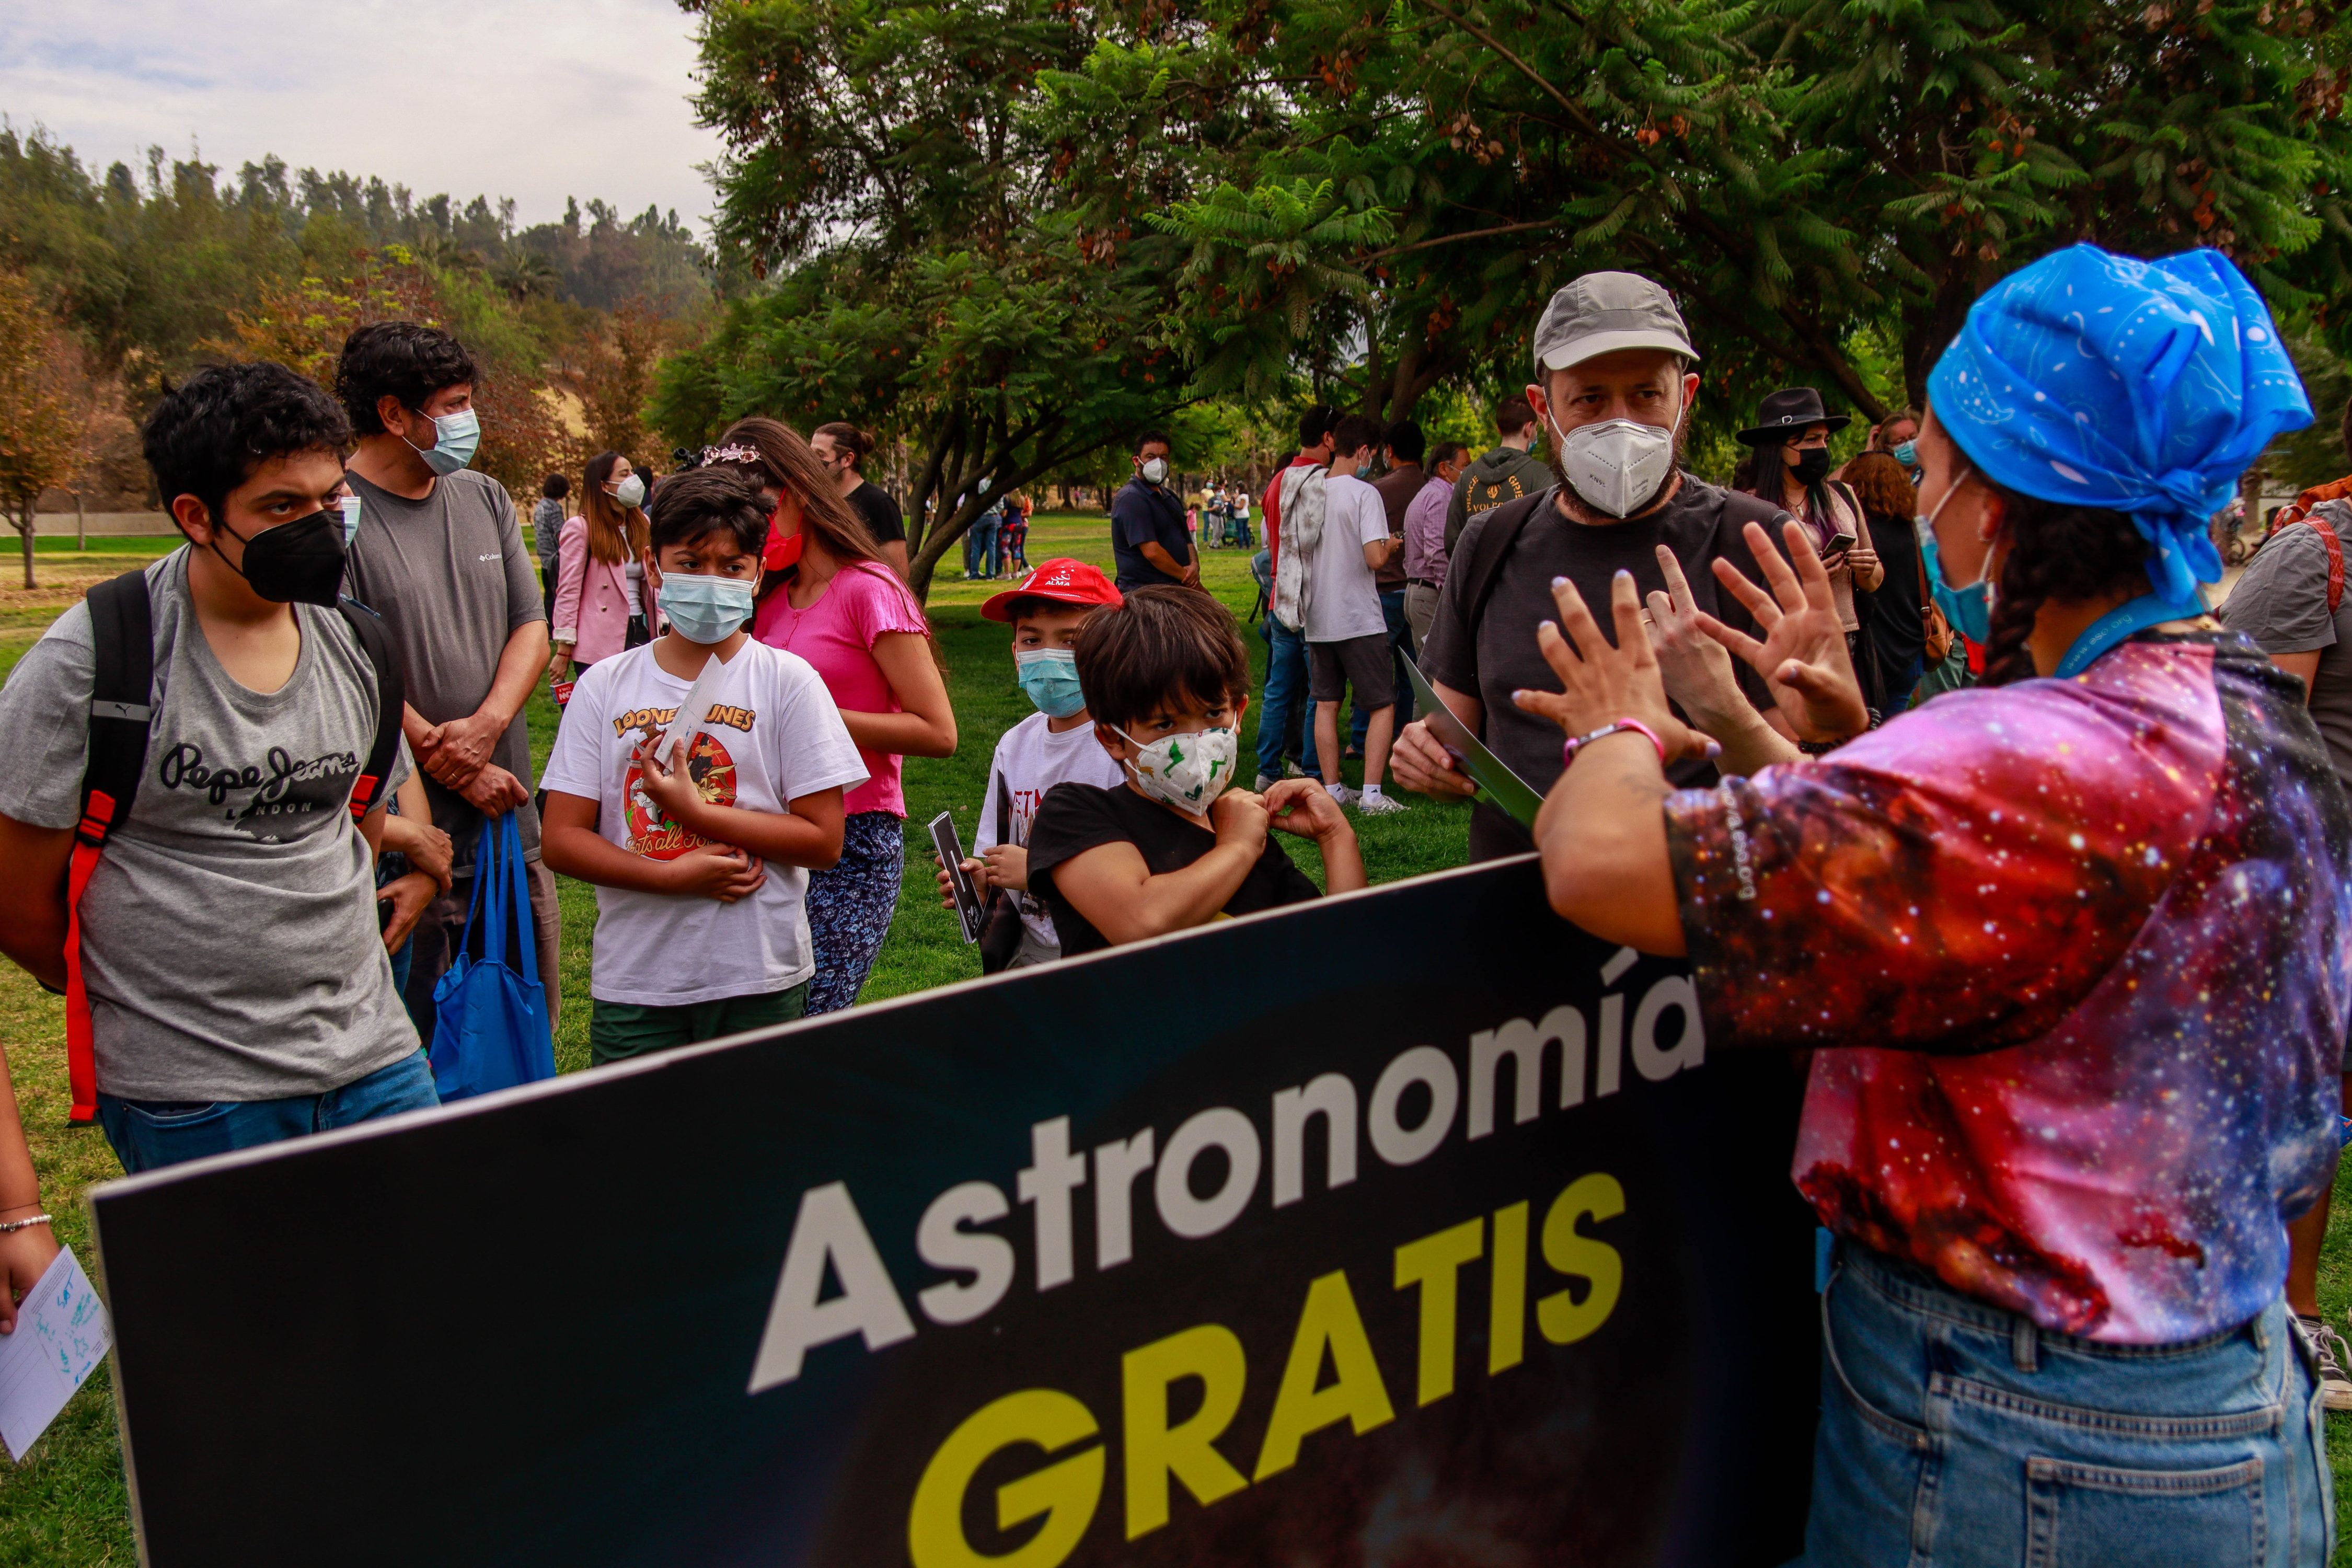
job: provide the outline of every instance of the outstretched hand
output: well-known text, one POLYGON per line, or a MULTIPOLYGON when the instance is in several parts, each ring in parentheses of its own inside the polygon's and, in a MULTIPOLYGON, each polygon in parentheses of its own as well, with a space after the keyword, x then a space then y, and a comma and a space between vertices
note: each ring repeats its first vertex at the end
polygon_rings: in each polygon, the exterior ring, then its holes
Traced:
POLYGON ((1653 731, 1665 747, 1667 762, 1706 755, 1708 740, 1675 716, 1668 703, 1656 652, 1643 626, 1642 604, 1631 573, 1620 571, 1612 579, 1611 608, 1618 635, 1612 647, 1573 583, 1562 576, 1551 584, 1559 622, 1546 621, 1538 628, 1538 647, 1564 687, 1559 694, 1522 689, 1512 694, 1516 706, 1558 723, 1568 736, 1581 736, 1622 719, 1636 720, 1653 731))
POLYGON ((1727 744, 1735 730, 1759 721, 1738 683, 1732 658, 1723 645, 1706 633, 1689 584, 1674 552, 1663 544, 1654 551, 1667 588, 1649 594, 1646 626, 1658 658, 1666 693, 1696 727, 1727 744))
POLYGON ((1801 524, 1790 520, 1783 528, 1794 570, 1773 548, 1761 524, 1747 523, 1745 538, 1771 590, 1768 594, 1721 555, 1712 563, 1718 580, 1748 610, 1766 634, 1761 642, 1700 611, 1696 616, 1700 627, 1763 676, 1780 712, 1799 739, 1831 742, 1848 738, 1868 728, 1870 715, 1847 651, 1826 570, 1801 524))

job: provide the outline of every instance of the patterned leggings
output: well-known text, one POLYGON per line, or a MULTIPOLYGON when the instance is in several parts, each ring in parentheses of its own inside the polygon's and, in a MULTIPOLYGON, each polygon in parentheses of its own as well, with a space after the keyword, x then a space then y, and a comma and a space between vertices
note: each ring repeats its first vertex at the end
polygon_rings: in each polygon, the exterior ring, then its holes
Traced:
POLYGON ((842 858, 834 868, 811 871, 804 902, 816 968, 808 991, 805 1016, 814 1016, 851 1006, 867 979, 889 928, 904 877, 903 818, 883 810, 854 813, 845 817, 842 858))

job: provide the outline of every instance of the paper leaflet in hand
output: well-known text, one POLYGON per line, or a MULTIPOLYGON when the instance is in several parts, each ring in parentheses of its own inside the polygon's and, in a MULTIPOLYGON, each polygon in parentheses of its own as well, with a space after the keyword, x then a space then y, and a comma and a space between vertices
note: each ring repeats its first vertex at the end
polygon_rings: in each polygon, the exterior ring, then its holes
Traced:
POLYGON ((1493 754, 1448 709, 1413 662, 1406 659, 1403 664, 1415 693, 1417 714, 1460 769, 1478 785, 1480 796, 1532 831, 1542 800, 1541 795, 1493 754))
POLYGON ((709 656, 654 748, 653 758, 666 769, 681 746, 689 745, 694 735, 706 722, 724 677, 725 666, 715 653, 709 656))
POLYGON ((19 1305, 15 1331, 0 1338, 0 1438, 18 1463, 111 1347, 110 1323, 105 1310, 70 1248, 62 1248, 19 1305))

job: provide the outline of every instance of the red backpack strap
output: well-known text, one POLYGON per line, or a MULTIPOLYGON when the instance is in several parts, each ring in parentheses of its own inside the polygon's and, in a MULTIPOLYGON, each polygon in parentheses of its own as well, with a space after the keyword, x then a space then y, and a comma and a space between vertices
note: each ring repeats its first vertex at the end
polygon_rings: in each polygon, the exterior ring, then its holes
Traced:
POLYGON ((354 821, 361 820, 378 803, 382 782, 388 776, 402 733, 404 710, 404 690, 402 667, 384 624, 375 612, 345 596, 337 606, 374 668, 379 708, 377 725, 365 767, 354 784, 349 805, 354 821))
POLYGON ((2333 526, 2315 510, 2298 521, 2314 528, 2322 538, 2328 560, 2327 604, 2332 616, 2339 608, 2345 593, 2345 563, 2340 540, 2333 526))
POLYGON ((89 746, 82 791, 82 806, 68 875, 68 916, 64 954, 68 976, 67 1041, 72 1122, 90 1123, 97 1113, 92 1026, 83 973, 79 905, 111 830, 129 817, 144 765, 152 711, 152 611, 144 570, 136 570, 100 584, 86 596, 92 626, 93 674, 89 746))

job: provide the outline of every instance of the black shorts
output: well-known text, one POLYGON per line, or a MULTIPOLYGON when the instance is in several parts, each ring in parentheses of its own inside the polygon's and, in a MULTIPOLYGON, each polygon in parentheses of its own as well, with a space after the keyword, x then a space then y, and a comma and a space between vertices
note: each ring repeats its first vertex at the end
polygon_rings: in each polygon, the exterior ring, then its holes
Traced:
POLYGON ((1330 642, 1308 643, 1311 698, 1318 703, 1340 701, 1344 689, 1352 689, 1357 706, 1368 711, 1395 703, 1394 675, 1389 639, 1383 632, 1330 642))

